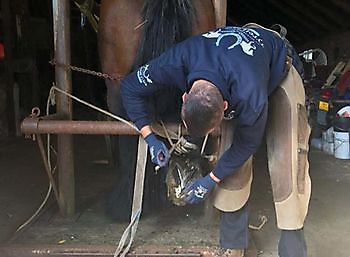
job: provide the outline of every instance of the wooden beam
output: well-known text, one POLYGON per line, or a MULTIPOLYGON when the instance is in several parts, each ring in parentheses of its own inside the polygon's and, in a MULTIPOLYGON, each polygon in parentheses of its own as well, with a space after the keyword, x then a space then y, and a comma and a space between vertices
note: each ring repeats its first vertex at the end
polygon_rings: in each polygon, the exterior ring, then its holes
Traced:
MULTIPOLYGON (((287 38, 293 42, 291 43, 299 42, 303 42, 305 38, 303 35, 300 35, 299 31, 294 29, 293 26, 287 26, 287 24, 290 24, 290 20, 286 20, 288 19, 288 17, 279 15, 276 15, 276 19, 271 13, 274 14, 275 12, 270 10, 272 9, 268 8, 268 12, 263 8, 267 5, 260 6, 254 5, 253 7, 247 3, 242 3, 241 9, 242 8, 245 10, 244 13, 248 12, 252 14, 252 16, 253 16, 257 17, 252 20, 248 22, 254 21, 259 23, 259 20, 265 20, 264 24, 259 24, 265 26, 269 26, 276 23, 281 23, 282 25, 287 27, 288 31, 288 33, 287 38)), ((280 10, 273 6, 272 5, 273 10, 274 9, 276 9, 279 14, 280 10)))
POLYGON ((295 1, 289 0, 291 1, 286 1, 285 4, 290 6, 290 8, 294 11, 292 12, 299 13, 305 20, 309 20, 313 23, 315 23, 319 25, 328 31, 332 31, 334 28, 331 23, 330 23, 323 18, 317 15, 311 10, 313 8, 305 8, 305 4, 300 2, 301 1, 295 1))
POLYGON ((238 5, 228 1, 228 13, 230 17, 230 22, 234 24, 244 25, 246 23, 251 22, 255 22, 260 24, 260 25, 269 27, 273 24, 280 23, 288 28, 288 33, 287 38, 294 44, 300 43, 304 43, 308 36, 307 34, 301 34, 297 28, 301 25, 299 20, 291 22, 291 19, 288 18, 287 15, 280 15, 281 11, 275 7, 269 4, 264 3, 260 4, 256 2, 252 3, 252 5, 248 2, 242 2, 238 5))
POLYGON ((291 19, 295 21, 295 23, 299 23, 300 25, 300 27, 302 27, 308 30, 307 32, 313 34, 311 35, 316 36, 315 29, 316 28, 309 23, 305 21, 305 17, 304 16, 300 14, 295 12, 289 8, 286 8, 286 5, 282 3, 278 0, 268 0, 268 2, 269 2, 282 13, 283 13, 288 16, 288 19, 291 19))
POLYGON ((215 14, 215 18, 216 26, 217 28, 226 26, 227 8, 227 0, 212 0, 212 1, 214 8, 215 14))
POLYGON ((332 3, 336 6, 340 8, 345 11, 345 12, 350 13, 350 4, 349 0, 331 0, 332 3))
POLYGON ((304 4, 310 6, 316 10, 318 10, 319 11, 321 15, 326 16, 323 18, 327 19, 328 18, 332 20, 329 20, 329 23, 336 25, 342 28, 344 27, 343 21, 337 12, 333 12, 323 4, 320 4, 320 2, 315 2, 314 0, 310 0, 308 1, 304 1, 304 4))

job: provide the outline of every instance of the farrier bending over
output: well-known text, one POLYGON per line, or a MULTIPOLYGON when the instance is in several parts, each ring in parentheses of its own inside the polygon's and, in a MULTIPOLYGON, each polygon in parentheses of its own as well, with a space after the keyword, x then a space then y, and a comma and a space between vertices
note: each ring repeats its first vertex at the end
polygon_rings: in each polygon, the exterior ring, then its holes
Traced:
MULTIPOLYGON (((121 83, 121 93, 124 107, 129 117, 140 130, 149 147, 152 161, 161 167, 165 166, 169 158, 168 148, 152 133, 146 105, 146 98, 164 87, 177 87, 184 93, 181 117, 190 135, 203 136, 219 126, 224 116, 236 119, 238 124, 235 129, 232 145, 219 159, 213 171, 206 176, 196 181, 185 190, 187 193, 186 202, 191 204, 201 202, 218 183, 217 197, 218 201, 216 207, 222 211, 220 230, 220 246, 234 254, 229 256, 238 256, 247 248, 248 240, 247 212, 246 207, 247 195, 237 206, 226 199, 234 198, 237 190, 233 188, 220 193, 220 185, 234 176, 242 167, 246 167, 261 144, 268 118, 269 97, 277 94, 278 89, 284 90, 278 97, 285 100, 290 112, 284 114, 290 122, 286 122, 290 127, 282 133, 290 135, 285 143, 289 148, 288 156, 282 158, 290 158, 289 166, 279 172, 282 161, 277 153, 278 147, 282 147, 280 135, 278 115, 271 116, 272 124, 271 129, 275 134, 267 137, 271 149, 268 154, 275 156, 269 163, 270 175, 277 174, 275 179, 271 177, 273 184, 276 180, 278 184, 273 187, 278 226, 282 231, 279 247, 279 256, 306 256, 306 249, 302 229, 307 210, 310 193, 307 158, 303 158, 304 166, 304 192, 299 191, 294 178, 300 169, 293 163, 301 163, 294 152, 301 150, 290 141, 298 140, 301 130, 293 125, 296 116, 300 115, 296 108, 304 105, 302 82, 299 75, 302 71, 300 61, 289 43, 275 32, 255 24, 245 27, 225 27, 200 35, 192 37, 176 45, 157 58, 152 60, 129 75, 121 83), (288 212, 302 205, 294 214, 288 212), (280 183, 283 179, 285 175, 290 181, 280 183), (295 96, 288 92, 297 92, 295 96), (297 255, 288 255, 293 252, 297 255)), ((307 124, 304 124, 304 138, 308 139, 309 133, 307 124)), ((248 191, 249 195, 251 181, 247 179, 248 191)), ((306 142, 303 150, 308 151, 306 142)))

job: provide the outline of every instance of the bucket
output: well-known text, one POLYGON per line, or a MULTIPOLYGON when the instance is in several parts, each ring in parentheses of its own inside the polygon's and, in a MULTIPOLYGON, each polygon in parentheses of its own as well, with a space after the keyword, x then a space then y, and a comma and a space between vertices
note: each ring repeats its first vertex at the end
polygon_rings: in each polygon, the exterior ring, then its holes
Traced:
POLYGON ((334 131, 333 127, 331 127, 326 131, 322 132, 322 150, 328 154, 333 155, 334 155, 334 131))
POLYGON ((333 122, 334 130, 337 131, 350 132, 350 106, 345 106, 339 110, 334 118, 333 122))
POLYGON ((349 140, 350 136, 349 132, 344 132, 334 131, 334 154, 335 158, 342 159, 350 159, 350 145, 349 140))
POLYGON ((334 156, 339 159, 350 159, 350 145, 349 141, 350 137, 350 118, 348 115, 350 111, 350 106, 346 106, 337 112, 337 116, 335 117, 333 122, 334 130, 334 156))
POLYGON ((336 113, 340 116, 344 116, 346 115, 347 117, 349 113, 350 115, 350 106, 347 106, 343 107, 336 113))

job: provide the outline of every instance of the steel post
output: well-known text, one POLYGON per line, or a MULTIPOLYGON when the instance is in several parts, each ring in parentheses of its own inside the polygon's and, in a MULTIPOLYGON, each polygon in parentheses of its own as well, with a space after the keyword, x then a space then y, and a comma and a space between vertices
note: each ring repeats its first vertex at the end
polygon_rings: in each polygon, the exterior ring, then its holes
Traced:
MULTIPOLYGON (((58 152, 57 160, 58 162, 58 174, 59 196, 62 207, 60 211, 63 216, 68 217, 73 216, 75 212, 75 190, 74 167, 73 144, 73 140, 72 135, 65 134, 58 136, 57 146, 58 152)), ((53 14, 55 58, 56 62, 66 65, 70 65, 70 59, 71 55, 70 50, 70 0, 53 0, 53 14)), ((71 71, 61 66, 55 66, 55 78, 57 87, 69 93, 72 91, 71 82, 71 71)), ((57 96, 57 113, 64 115, 69 119, 72 119, 72 102, 66 95, 61 94, 57 96)))

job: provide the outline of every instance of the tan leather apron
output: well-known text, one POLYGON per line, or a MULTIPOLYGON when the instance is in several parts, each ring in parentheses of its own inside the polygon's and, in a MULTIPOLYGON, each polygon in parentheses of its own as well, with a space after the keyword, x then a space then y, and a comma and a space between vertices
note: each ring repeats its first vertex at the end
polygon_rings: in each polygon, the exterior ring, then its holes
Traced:
MULTIPOLYGON (((309 175, 309 165, 307 156, 308 152, 308 141, 310 133, 305 106, 305 97, 304 88, 300 77, 296 69, 292 66, 282 84, 269 98, 269 116, 266 131, 267 139, 268 162, 277 219, 277 224, 280 229, 292 230, 302 228, 307 213, 311 191, 311 181, 309 175)), ((226 178, 215 188, 212 196, 214 206, 218 209, 224 211, 235 211, 240 209, 248 201, 252 179, 252 158, 249 158, 239 170, 238 172, 226 178)))

